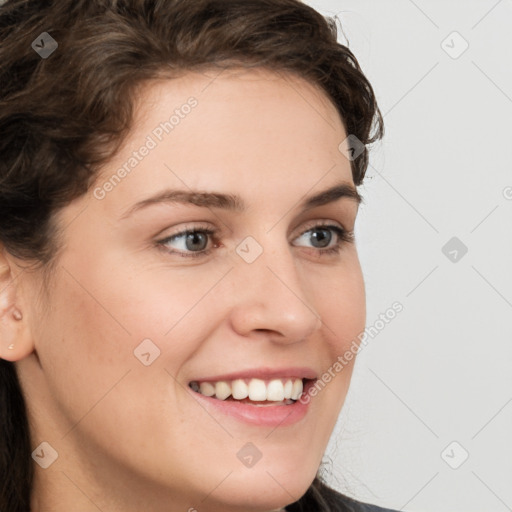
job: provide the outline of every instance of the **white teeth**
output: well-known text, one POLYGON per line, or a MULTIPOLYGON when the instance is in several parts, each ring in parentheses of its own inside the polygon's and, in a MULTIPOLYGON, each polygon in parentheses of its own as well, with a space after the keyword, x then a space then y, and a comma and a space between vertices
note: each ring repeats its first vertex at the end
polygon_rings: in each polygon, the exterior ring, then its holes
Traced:
POLYGON ((233 381, 232 386, 232 395, 234 399, 238 399, 239 400, 247 398, 249 394, 248 387, 246 383, 242 379, 238 379, 233 381))
POLYGON ((284 400, 284 388, 283 384, 281 380, 272 380, 267 387, 267 400, 274 401, 280 401, 284 400))
POLYGON ((221 400, 225 400, 231 396, 236 400, 241 400, 248 398, 253 401, 265 401, 282 402, 290 399, 294 400, 298 400, 303 391, 303 383, 302 379, 296 378, 274 379, 267 381, 260 379, 255 378, 251 379, 237 379, 232 381, 202 382, 193 381, 190 385, 191 388, 206 396, 213 397, 221 400))
POLYGON ((227 382, 223 381, 220 381, 215 384, 215 394, 217 399, 224 400, 230 396, 231 394, 231 387, 227 382))
POLYGON ((260 379, 251 379, 248 386, 249 398, 254 401, 263 401, 267 400, 267 391, 266 386, 264 381, 260 379))
POLYGON ((208 382, 202 382, 199 387, 199 389, 200 393, 206 396, 211 396, 215 395, 215 386, 208 382))
POLYGON ((292 395, 293 385, 293 383, 291 379, 287 380, 284 386, 284 398, 286 399, 290 399, 292 395))
POLYGON ((293 383, 293 387, 292 394, 291 398, 295 400, 299 400, 298 399, 301 395, 303 391, 303 385, 302 380, 299 379, 295 379, 293 383))

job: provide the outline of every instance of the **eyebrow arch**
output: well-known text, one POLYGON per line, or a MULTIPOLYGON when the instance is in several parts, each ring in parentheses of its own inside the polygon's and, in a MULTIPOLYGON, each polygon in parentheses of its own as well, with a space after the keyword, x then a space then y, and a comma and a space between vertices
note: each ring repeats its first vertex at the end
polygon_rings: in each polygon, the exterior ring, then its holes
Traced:
MULTIPOLYGON (((168 203, 178 203, 195 205, 200 207, 213 208, 218 208, 236 212, 243 212, 247 209, 242 198, 235 194, 226 194, 213 192, 176 190, 166 190, 156 195, 138 202, 120 217, 123 219, 129 216, 134 212, 155 204, 168 203)), ((307 210, 330 203, 342 198, 346 198, 355 201, 358 205, 364 200, 356 189, 350 183, 341 183, 305 199, 299 206, 302 210, 307 210)))

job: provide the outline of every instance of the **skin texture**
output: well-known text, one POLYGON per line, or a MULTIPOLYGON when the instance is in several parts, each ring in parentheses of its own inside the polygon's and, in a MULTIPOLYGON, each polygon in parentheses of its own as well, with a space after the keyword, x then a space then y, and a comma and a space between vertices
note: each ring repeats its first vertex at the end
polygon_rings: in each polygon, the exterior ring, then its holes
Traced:
MULTIPOLYGON (((119 153, 102 169, 95 187, 102 186, 145 142, 154 129, 193 95, 198 103, 102 200, 94 197, 94 189, 57 213, 64 243, 48 289, 44 289, 41 272, 30 268, 6 253, 2 258, 3 309, 1 339, 17 341, 12 351, 2 341, 0 356, 15 362, 27 401, 34 449, 45 440, 58 452, 58 458, 47 470, 37 466, 31 512, 95 511, 124 512, 202 511, 215 512, 270 511, 295 501, 305 492, 315 476, 348 390, 354 359, 311 401, 309 413, 298 423, 285 427, 252 426, 200 406, 187 389, 188 382, 207 376, 260 367, 310 366, 320 376, 342 355, 365 326, 365 289, 355 243, 341 241, 340 253, 320 256, 312 236, 300 235, 325 221, 353 231, 358 205, 348 197, 304 212, 297 206, 305 198, 341 182, 353 184, 350 163, 337 148, 347 136, 336 109, 321 90, 296 77, 261 70, 188 73, 179 79, 151 81, 140 91, 134 126, 119 153), (180 204, 157 204, 121 218, 136 203, 168 188, 195 189, 238 194, 248 206, 245 213, 180 204), (212 253, 192 259, 168 251, 192 252, 181 238, 159 249, 156 242, 186 229, 215 228, 219 231, 207 241, 212 253), (261 245, 263 253, 250 265, 236 253, 237 246, 249 235, 261 245), (151 339, 161 352, 150 366, 144 366, 133 354, 143 339, 151 339), (246 442, 253 442, 264 455, 256 465, 247 469, 236 456, 246 442), (23 313, 22 321, 11 318, 14 306, 23 313)), ((333 231, 331 246, 336 245, 337 235, 333 231)))

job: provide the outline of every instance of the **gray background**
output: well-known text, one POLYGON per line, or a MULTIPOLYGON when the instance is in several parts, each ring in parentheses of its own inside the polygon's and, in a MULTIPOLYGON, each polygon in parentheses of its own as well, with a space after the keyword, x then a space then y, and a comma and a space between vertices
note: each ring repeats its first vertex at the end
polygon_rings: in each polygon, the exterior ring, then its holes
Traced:
MULTIPOLYGON (((330 484, 358 499, 406 511, 512 511, 512 275, 509 269, 512 258, 512 69, 512 1, 306 0, 307 4, 328 15, 337 14, 351 48, 374 87, 386 125, 385 141, 373 146, 367 182, 359 189, 365 199, 356 224, 356 236, 367 289, 367 325, 371 324, 397 300, 405 309, 373 338, 359 354, 349 395, 328 448, 326 467, 330 484), (452 237, 457 237, 469 251, 452 262, 441 250, 452 237)), ((347 43, 342 33, 339 42, 347 43)))

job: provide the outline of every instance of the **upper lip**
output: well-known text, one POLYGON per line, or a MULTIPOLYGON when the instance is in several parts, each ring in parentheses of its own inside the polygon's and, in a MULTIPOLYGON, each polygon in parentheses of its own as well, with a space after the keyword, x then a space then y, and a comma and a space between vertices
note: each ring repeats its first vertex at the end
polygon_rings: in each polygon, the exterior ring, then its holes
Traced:
POLYGON ((249 369, 237 372, 197 378, 192 380, 197 382, 214 381, 232 381, 237 379, 256 378, 267 380, 282 378, 317 379, 317 373, 312 368, 306 367, 284 367, 280 368, 258 367, 260 368, 249 369))

